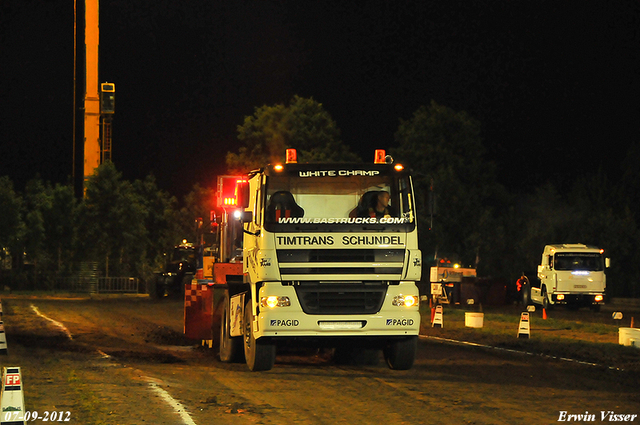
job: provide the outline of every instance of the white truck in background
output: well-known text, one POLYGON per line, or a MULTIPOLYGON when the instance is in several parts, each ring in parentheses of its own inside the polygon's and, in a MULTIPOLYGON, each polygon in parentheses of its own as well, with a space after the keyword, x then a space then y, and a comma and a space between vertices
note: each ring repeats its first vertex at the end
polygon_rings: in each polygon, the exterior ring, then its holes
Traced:
POLYGON ((573 308, 588 307, 597 311, 604 302, 606 283, 605 269, 610 266, 610 259, 604 257, 604 250, 597 247, 580 244, 559 244, 555 245, 546 245, 543 252, 541 263, 537 268, 537 288, 532 279, 531 288, 525 288, 523 295, 526 304, 532 302, 540 305, 544 308, 548 309, 557 304, 563 304, 573 308))

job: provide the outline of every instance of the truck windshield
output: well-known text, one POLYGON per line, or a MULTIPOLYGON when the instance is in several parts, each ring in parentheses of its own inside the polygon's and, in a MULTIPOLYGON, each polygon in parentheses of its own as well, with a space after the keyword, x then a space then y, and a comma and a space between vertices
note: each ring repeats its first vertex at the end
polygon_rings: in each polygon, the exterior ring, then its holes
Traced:
POLYGON ((320 171, 293 172, 269 176, 267 183, 265 217, 265 227, 270 230, 316 229, 326 231, 360 228, 379 228, 393 226, 399 229, 414 226, 414 204, 409 175, 363 171, 320 170, 320 171))
POLYGON ((556 253, 554 257, 554 266, 555 270, 575 271, 573 270, 582 271, 604 271, 604 263, 602 254, 596 253, 556 253))

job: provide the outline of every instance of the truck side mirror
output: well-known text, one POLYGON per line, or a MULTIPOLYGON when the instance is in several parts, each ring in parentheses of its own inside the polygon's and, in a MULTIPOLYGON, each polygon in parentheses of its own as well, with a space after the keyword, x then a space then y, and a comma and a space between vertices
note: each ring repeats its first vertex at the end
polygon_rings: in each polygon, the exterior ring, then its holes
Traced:
POLYGON ((240 211, 239 219, 242 224, 242 229, 243 233, 248 234, 254 236, 259 236, 261 232, 259 228, 256 232, 251 232, 244 228, 244 223, 249 223, 253 221, 253 212, 251 211, 242 211, 241 213, 240 211))
POLYGON ((605 267, 608 268, 610 267, 610 258, 605 258, 605 267))
POLYGON ((545 267, 544 265, 538 265, 537 270, 538 273, 540 273, 544 271, 545 267))
POLYGON ((242 223, 252 222, 253 220, 253 215, 252 211, 242 211, 239 218, 242 223))

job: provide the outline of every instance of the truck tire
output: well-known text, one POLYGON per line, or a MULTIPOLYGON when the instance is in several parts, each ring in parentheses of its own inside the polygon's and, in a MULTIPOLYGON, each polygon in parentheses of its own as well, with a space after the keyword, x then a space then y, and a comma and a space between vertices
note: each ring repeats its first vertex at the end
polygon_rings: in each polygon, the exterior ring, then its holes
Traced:
POLYGON ((242 337, 232 337, 230 334, 230 300, 227 292, 224 297, 222 303, 222 308, 220 328, 219 349, 219 355, 220 361, 227 363, 241 362, 243 359, 242 337))
POLYGON ((524 284, 521 289, 522 304, 526 307, 527 306, 531 304, 531 290, 530 285, 526 284, 524 284))
POLYGON ((405 339, 396 340, 388 344, 384 349, 384 357, 390 369, 397 370, 407 370, 411 368, 414 362, 417 348, 417 336, 412 336, 405 339))
POLYGON ((247 365, 251 371, 263 371, 270 370, 273 366, 275 362, 276 348, 274 344, 261 340, 256 340, 254 336, 252 324, 252 304, 250 300, 245 306, 244 319, 244 352, 247 365))
POLYGON ((553 308, 553 304, 550 302, 546 288, 547 287, 543 287, 542 292, 542 296, 543 300, 542 301, 542 305, 543 309, 548 310, 552 309, 553 308))

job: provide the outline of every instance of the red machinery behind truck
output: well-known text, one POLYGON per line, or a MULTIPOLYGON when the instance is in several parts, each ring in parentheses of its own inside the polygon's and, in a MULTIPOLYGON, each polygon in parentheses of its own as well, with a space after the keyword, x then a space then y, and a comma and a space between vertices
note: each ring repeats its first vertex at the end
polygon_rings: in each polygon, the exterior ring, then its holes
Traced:
POLYGON ((214 315, 214 311, 220 313, 220 306, 226 288, 233 282, 242 282, 243 269, 241 249, 233 246, 233 242, 242 237, 242 231, 241 222, 234 218, 244 210, 238 204, 238 190, 246 180, 241 176, 218 176, 216 206, 222 213, 215 216, 221 221, 214 226, 214 231, 218 233, 214 239, 216 246, 208 247, 202 247, 199 251, 201 256, 194 280, 186 284, 185 294, 184 332, 186 337, 197 340, 201 340, 211 348, 218 333, 221 318, 219 314, 214 315))

